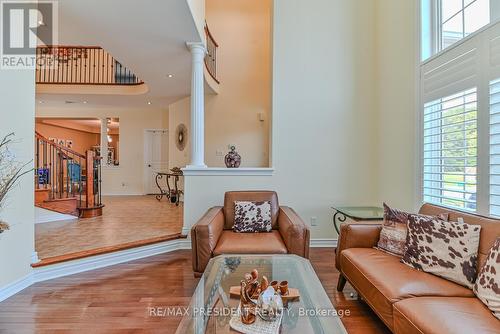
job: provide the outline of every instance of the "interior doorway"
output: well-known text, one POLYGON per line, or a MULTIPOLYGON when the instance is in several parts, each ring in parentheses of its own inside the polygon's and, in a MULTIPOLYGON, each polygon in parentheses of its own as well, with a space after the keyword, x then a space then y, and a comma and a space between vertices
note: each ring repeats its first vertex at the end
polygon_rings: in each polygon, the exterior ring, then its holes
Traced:
POLYGON ((156 194, 160 192, 155 181, 157 172, 166 171, 168 170, 168 129, 146 129, 144 136, 145 149, 144 152, 144 183, 144 194, 156 194))

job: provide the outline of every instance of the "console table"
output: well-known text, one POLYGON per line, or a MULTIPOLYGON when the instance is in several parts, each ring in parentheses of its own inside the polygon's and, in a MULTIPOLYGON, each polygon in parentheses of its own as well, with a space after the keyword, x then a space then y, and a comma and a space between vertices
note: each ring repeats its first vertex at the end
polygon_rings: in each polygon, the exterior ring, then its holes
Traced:
POLYGON ((180 201, 180 197, 183 193, 183 191, 178 189, 178 183, 182 174, 178 173, 162 172, 157 172, 156 175, 155 181, 160 193, 156 195, 156 198, 159 202, 164 196, 171 200, 173 196, 176 196, 175 201, 176 206, 178 206, 180 201), (167 189, 162 188, 160 182, 165 176, 165 182, 167 189), (173 180, 173 187, 171 187, 170 182, 171 177, 173 180))
POLYGON ((338 206, 331 208, 335 211, 333 217, 333 223, 336 231, 340 236, 340 224, 346 221, 347 218, 357 221, 370 220, 383 220, 383 208, 379 207, 367 206, 360 206, 344 207, 338 206))

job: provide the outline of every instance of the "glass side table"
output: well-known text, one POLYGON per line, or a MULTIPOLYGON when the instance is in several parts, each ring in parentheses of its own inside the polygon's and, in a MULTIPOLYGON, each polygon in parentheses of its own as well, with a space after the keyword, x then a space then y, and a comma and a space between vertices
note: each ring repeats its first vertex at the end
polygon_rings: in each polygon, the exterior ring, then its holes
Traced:
POLYGON ((383 208, 379 207, 369 206, 353 206, 345 207, 337 206, 331 208, 335 211, 333 217, 333 223, 336 231, 339 236, 340 234, 340 224, 346 221, 347 217, 355 221, 372 220, 383 220, 383 208))

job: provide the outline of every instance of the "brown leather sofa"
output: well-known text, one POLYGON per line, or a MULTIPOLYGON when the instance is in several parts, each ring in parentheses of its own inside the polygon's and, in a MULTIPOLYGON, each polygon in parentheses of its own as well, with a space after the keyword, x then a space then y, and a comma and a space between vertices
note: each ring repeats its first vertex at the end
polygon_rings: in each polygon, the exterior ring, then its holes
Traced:
MULTIPOLYGON (((336 266, 341 274, 337 287, 342 292, 346 279, 394 334, 430 333, 443 334, 448 333, 459 334, 500 333, 500 322, 480 300, 476 298, 472 290, 436 276, 416 270, 400 262, 399 258, 373 248, 377 243, 381 227, 380 223, 368 222, 346 223, 341 226, 339 245, 336 252, 336 266)), ((483 217, 424 203, 419 213, 430 215, 448 212, 451 220, 456 221, 460 216, 468 224, 478 224, 482 226, 480 239, 478 269, 482 266, 494 241, 500 234, 500 220, 483 217)))
POLYGON ((308 228, 294 210, 288 207, 279 206, 277 192, 269 191, 233 191, 225 193, 224 206, 211 208, 191 229, 191 236, 193 260, 192 260, 195 276, 201 276, 205 269, 211 257, 226 254, 293 254, 308 258, 310 233, 308 228), (234 223, 234 201, 271 201, 271 211, 272 231, 268 233, 237 233, 232 231, 234 223))

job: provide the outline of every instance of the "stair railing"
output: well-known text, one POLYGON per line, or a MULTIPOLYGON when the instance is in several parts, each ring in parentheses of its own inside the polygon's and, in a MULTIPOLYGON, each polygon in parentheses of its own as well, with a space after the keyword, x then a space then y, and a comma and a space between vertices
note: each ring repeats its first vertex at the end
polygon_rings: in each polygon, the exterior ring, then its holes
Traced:
POLYGON ((220 83, 217 76, 217 54, 218 44, 215 40, 210 31, 207 24, 205 24, 205 30, 207 45, 207 53, 204 60, 206 68, 211 77, 218 83, 220 83))
POLYGON ((129 69, 124 66, 102 48, 95 46, 45 46, 36 48, 36 84, 67 84, 90 85, 138 85, 144 83, 129 69))
POLYGON ((94 151, 88 150, 84 155, 64 146, 60 143, 55 142, 48 139, 39 133, 35 131, 35 189, 47 189, 49 194, 49 200, 69 198, 77 198, 77 208, 93 208, 102 206, 101 183, 101 157, 96 157, 94 151))

